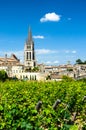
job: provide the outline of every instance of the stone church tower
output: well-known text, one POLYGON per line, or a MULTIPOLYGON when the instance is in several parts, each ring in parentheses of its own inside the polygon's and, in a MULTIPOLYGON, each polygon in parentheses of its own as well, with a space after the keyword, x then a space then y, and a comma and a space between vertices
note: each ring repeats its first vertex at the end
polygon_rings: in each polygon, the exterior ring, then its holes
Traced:
POLYGON ((34 46, 34 42, 33 42, 31 29, 29 27, 29 32, 28 37, 25 44, 24 49, 24 63, 25 69, 34 68, 36 65, 35 55, 34 46))

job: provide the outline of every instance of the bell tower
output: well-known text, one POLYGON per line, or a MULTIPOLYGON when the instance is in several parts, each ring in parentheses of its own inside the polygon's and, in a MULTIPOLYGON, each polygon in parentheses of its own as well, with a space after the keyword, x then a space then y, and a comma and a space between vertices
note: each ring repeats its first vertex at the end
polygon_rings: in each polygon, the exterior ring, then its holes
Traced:
POLYGON ((24 48, 24 65, 26 69, 33 68, 36 66, 35 54, 34 47, 34 42, 33 42, 31 29, 29 28, 28 38, 27 38, 24 48))

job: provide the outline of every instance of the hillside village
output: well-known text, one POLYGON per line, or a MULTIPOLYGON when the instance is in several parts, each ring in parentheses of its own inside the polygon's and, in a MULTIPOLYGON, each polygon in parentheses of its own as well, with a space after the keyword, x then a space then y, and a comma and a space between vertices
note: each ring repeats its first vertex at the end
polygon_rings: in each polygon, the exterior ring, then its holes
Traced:
POLYGON ((42 64, 37 64, 35 56, 35 53, 34 42, 32 38, 32 33, 30 28, 29 31, 28 37, 24 46, 24 64, 22 64, 15 54, 12 54, 9 58, 6 53, 5 56, 6 57, 0 57, 0 70, 3 70, 7 72, 8 76, 13 78, 14 77, 19 78, 17 79, 30 80, 54 80, 58 81, 61 80, 63 75, 65 75, 71 77, 75 79, 85 78, 86 76, 86 64, 77 64, 73 65, 69 63, 64 65, 54 66, 49 66, 42 64))

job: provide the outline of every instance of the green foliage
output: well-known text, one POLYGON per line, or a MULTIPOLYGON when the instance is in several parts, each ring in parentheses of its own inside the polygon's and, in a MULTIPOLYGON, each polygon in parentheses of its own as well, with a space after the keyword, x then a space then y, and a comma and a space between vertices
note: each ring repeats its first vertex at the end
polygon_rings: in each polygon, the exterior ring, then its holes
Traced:
POLYGON ((81 81, 86 82, 86 78, 82 78, 84 79, 79 79, 79 81, 81 81))
POLYGON ((6 72, 3 70, 1 70, 0 73, 0 79, 1 81, 5 81, 8 77, 6 72))
POLYGON ((64 81, 69 82, 73 81, 73 78, 69 77, 65 75, 62 77, 63 82, 64 81))
POLYGON ((69 71, 69 72, 74 70, 72 68, 68 68, 67 71, 69 71))
POLYGON ((81 59, 77 59, 76 62, 76 64, 82 64, 82 60, 81 59))
POLYGON ((44 129, 53 130, 78 130, 78 126, 82 127, 83 129, 84 130, 85 126, 86 112, 86 99, 83 100, 84 95, 85 97, 86 91, 86 82, 82 81, 75 81, 71 80, 71 82, 66 81, 56 82, 39 82, 33 81, 35 82, 17 81, 12 81, 0 82, 0 130, 46 130, 44 129), (54 111, 53 106, 53 105, 57 99, 61 99, 61 102, 54 111), (39 111, 36 110, 36 106, 39 101, 42 101, 42 105, 39 111), (74 120, 72 119, 76 111, 76 117, 74 120))
POLYGON ((39 67, 37 66, 38 67, 30 68, 26 69, 25 72, 38 72, 39 71, 39 67))
POLYGON ((31 72, 33 70, 31 68, 27 68, 26 67, 25 72, 31 72))
POLYGON ((81 59, 77 59, 76 62, 76 64, 86 64, 86 61, 82 61, 81 59))
POLYGON ((51 76, 49 74, 46 78, 46 80, 51 80, 51 76))
POLYGON ((37 66, 38 67, 34 67, 32 70, 32 72, 38 72, 39 71, 39 67, 37 66))

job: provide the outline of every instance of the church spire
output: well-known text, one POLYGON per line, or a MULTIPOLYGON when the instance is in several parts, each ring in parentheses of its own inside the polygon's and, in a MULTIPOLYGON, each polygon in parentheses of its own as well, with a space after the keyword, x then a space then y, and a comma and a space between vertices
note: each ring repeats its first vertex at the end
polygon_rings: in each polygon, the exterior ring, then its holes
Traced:
POLYGON ((30 26, 29 28, 29 32, 28 37, 28 41, 32 41, 32 32, 30 26))
POLYGON ((32 38, 32 34, 31 29, 29 26, 29 31, 27 41, 26 39, 26 43, 24 49, 24 60, 25 68, 28 68, 26 69, 30 68, 34 68, 36 65, 35 55, 34 46, 34 42, 32 38))

